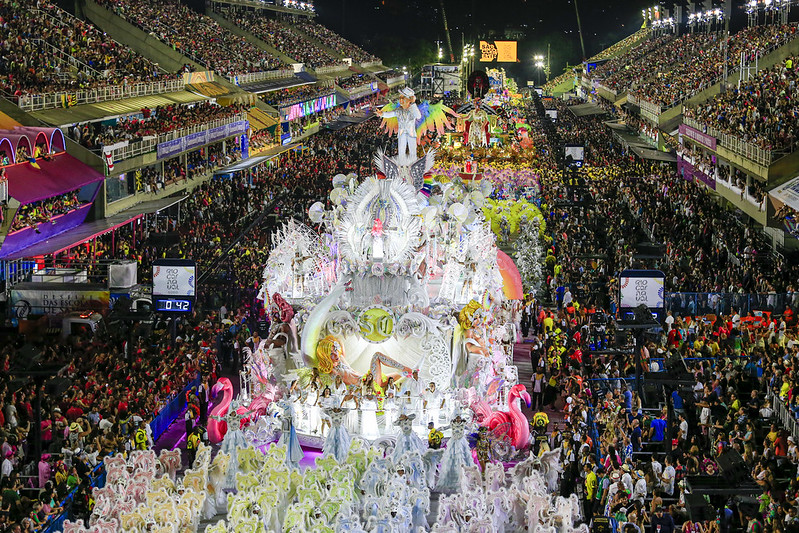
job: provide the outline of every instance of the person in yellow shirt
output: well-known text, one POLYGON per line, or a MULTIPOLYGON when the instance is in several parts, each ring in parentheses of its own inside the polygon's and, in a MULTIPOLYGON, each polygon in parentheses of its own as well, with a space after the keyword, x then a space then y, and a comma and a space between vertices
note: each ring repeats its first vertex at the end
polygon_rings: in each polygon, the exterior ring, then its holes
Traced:
POLYGON ((544 319, 543 324, 545 333, 550 332, 553 330, 554 326, 554 320, 550 312, 544 319))
MULTIPOLYGON (((586 498, 589 502, 594 500, 596 493, 598 482, 596 474, 593 471, 590 464, 586 463, 584 466, 585 474, 585 490, 586 498)), ((591 516, 587 512, 586 517, 591 516)))

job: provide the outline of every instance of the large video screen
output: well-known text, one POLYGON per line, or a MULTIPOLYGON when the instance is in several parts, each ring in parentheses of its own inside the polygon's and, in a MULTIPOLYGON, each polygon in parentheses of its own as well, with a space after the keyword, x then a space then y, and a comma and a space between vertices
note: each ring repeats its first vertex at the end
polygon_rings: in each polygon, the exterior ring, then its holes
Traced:
POLYGON ((282 122, 289 122, 316 113, 330 109, 336 106, 336 94, 330 94, 325 96, 299 103, 286 108, 281 109, 282 122))
POLYGON ((153 296, 178 296, 187 297, 196 295, 196 266, 194 261, 174 259, 166 259, 154 262, 153 267, 153 296))
POLYGON ((583 145, 565 145, 565 150, 564 157, 568 163, 570 156, 574 165, 578 166, 582 166, 584 159, 584 152, 585 150, 583 145))
POLYGON ((621 272, 620 279, 620 308, 625 309, 635 308, 642 304, 651 309, 661 309, 665 307, 665 276, 661 270, 629 270, 621 272))
POLYGON ((514 63, 518 61, 517 56, 517 41, 495 41, 491 42, 485 41, 480 41, 480 62, 486 63, 495 61, 499 63, 506 62, 514 63))

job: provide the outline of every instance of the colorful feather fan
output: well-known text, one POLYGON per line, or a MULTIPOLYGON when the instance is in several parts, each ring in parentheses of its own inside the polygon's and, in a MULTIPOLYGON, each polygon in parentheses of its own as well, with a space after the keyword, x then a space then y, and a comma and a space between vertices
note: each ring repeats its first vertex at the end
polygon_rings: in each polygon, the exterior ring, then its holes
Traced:
MULTIPOLYGON (((430 131, 442 134, 448 129, 453 129, 453 125, 450 121, 447 115, 457 116, 457 114, 450 108, 442 103, 431 104, 426 101, 417 104, 421 114, 421 119, 416 121, 417 140, 423 137, 426 133, 430 131)), ((396 117, 382 118, 382 125, 388 135, 396 135, 398 132, 398 121, 396 117)), ((400 108, 400 104, 396 102, 391 102, 380 109, 385 113, 395 111, 400 108)))

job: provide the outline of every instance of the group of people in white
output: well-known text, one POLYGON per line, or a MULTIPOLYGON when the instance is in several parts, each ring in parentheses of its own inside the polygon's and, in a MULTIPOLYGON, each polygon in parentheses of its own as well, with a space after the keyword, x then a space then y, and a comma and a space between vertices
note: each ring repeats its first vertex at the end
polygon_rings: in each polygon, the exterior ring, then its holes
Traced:
POLYGON ((325 437, 331 428, 329 417, 325 414, 328 409, 338 407, 349 410, 344 425, 350 433, 360 435, 369 440, 395 433, 394 422, 399 413, 415 414, 414 429, 419 432, 426 432, 430 422, 437 428, 447 424, 453 411, 453 395, 437 388, 433 381, 423 386, 417 371, 412 376, 406 379, 400 387, 395 386, 391 377, 381 395, 370 385, 346 386, 339 376, 331 386, 314 386, 300 387, 296 383, 290 388, 289 401, 293 402, 295 427, 298 433, 325 437))
POLYGON ((338 406, 324 408, 329 424, 322 455, 304 469, 299 465, 304 453, 296 441, 293 404, 287 397, 276 402, 270 414, 243 430, 235 424, 238 418, 229 416, 230 426, 218 453, 201 443, 193 464, 182 476, 176 476, 181 451, 163 452, 159 458, 151 451, 132 452, 126 460, 120 456, 107 459, 108 481, 105 488, 93 490, 96 504, 89 524, 67 523, 64 530, 71 533, 116 531, 177 533, 197 530, 201 520, 226 517, 204 528, 206 533, 249 532, 277 532, 330 533, 347 532, 380 533, 436 531, 443 532, 587 531, 586 526, 574 527, 581 518, 577 499, 555 496, 560 472, 555 451, 540 457, 531 455, 507 473, 501 463, 487 462, 483 471, 477 465, 467 437, 474 424, 459 412, 448 423, 452 435, 441 449, 432 449, 414 432, 415 414, 403 412, 394 420, 395 435, 373 444, 360 436, 351 437, 345 425, 349 410, 338 406), (263 441, 277 436, 280 427, 279 441, 265 446, 263 441), (235 441, 235 453, 227 453, 235 441))

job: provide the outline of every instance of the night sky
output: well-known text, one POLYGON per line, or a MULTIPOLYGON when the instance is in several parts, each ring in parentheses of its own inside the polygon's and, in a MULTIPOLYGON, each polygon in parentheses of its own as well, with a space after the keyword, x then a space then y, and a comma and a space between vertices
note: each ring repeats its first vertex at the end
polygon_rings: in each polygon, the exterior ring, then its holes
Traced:
MULTIPOLYGON (((566 64, 580 63, 582 57, 573 0, 444 0, 454 52, 458 61, 463 42, 476 43, 479 38, 504 39, 507 30, 522 32, 524 36, 519 38, 519 64, 503 66, 522 84, 536 77, 531 57, 537 53, 546 54, 547 44, 551 47, 552 77, 560 74, 566 64)), ((319 21, 382 58, 387 65, 394 66, 434 61, 437 57, 436 41, 440 40, 447 55, 439 0, 314 0, 319 21)), ((654 0, 607 0, 603 1, 577 0, 584 34, 586 54, 590 56, 637 30, 642 25, 641 9, 653 6, 654 0)))

